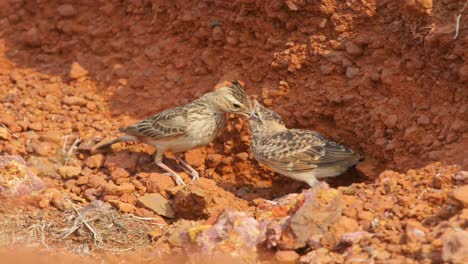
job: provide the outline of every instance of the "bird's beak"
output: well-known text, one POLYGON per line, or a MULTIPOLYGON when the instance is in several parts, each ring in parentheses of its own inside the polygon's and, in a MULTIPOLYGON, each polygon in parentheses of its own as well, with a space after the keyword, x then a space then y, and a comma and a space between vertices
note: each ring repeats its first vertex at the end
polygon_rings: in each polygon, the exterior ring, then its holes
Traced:
POLYGON ((251 114, 250 111, 246 111, 242 110, 234 113, 242 116, 243 116, 247 118, 250 118, 251 114))
POLYGON ((250 115, 250 120, 258 120, 259 118, 258 114, 254 111, 252 111, 250 115))

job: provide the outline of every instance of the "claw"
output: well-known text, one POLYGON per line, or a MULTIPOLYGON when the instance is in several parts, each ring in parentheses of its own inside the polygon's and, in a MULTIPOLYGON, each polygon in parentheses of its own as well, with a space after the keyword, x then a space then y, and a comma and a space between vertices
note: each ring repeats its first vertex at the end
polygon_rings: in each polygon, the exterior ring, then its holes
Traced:
POLYGON ((192 180, 197 180, 201 177, 199 177, 199 173, 198 172, 194 170, 191 175, 192 175, 192 180))

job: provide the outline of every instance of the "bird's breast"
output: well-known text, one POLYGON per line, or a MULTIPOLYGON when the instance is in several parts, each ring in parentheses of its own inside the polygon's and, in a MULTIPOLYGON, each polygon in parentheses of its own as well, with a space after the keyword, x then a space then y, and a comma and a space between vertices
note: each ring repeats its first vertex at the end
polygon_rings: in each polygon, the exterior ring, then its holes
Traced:
POLYGON ((189 127, 189 136, 191 140, 195 143, 199 145, 205 145, 213 141, 216 136, 224 129, 226 122, 224 114, 207 114, 205 115, 200 115, 194 117, 192 122, 190 122, 189 127))

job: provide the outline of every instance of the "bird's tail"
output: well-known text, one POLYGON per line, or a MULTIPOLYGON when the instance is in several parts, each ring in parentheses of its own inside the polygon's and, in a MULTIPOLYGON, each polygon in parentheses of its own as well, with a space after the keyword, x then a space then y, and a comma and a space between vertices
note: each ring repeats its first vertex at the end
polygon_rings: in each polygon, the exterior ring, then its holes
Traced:
POLYGON ((135 137, 128 135, 126 135, 119 138, 106 142, 104 142, 102 141, 92 147, 90 151, 92 153, 99 153, 104 151, 110 148, 111 145, 121 142, 132 141, 136 140, 135 139, 135 137))

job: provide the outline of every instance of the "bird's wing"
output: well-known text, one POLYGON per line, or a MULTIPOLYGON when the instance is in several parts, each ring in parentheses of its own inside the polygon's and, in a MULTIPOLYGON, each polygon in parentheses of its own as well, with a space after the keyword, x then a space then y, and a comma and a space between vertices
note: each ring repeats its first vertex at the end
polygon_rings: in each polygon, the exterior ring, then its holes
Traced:
POLYGON ((133 136, 140 137, 145 137, 150 138, 156 140, 167 139, 173 137, 179 136, 185 134, 187 130, 187 119, 188 111, 186 106, 182 106, 175 108, 166 110, 150 117, 146 119, 142 120, 135 124, 121 129, 121 131, 133 136))
POLYGON ((259 160, 267 165, 288 171, 295 172, 306 171, 314 169, 320 166, 352 165, 359 160, 359 156, 348 148, 327 139, 323 136, 315 132, 304 130, 293 129, 282 132, 256 140, 252 143, 255 155, 259 160))

